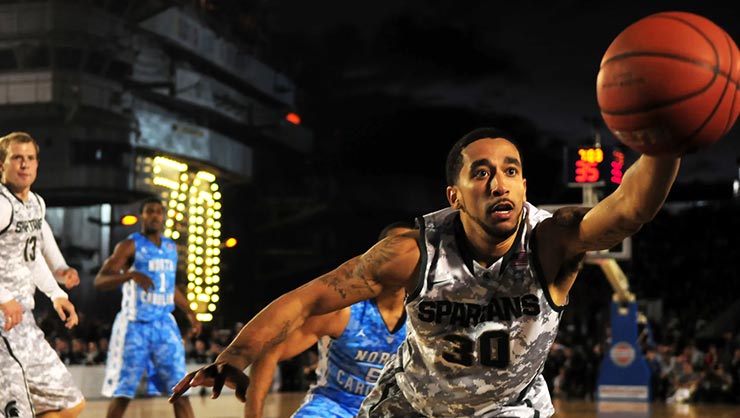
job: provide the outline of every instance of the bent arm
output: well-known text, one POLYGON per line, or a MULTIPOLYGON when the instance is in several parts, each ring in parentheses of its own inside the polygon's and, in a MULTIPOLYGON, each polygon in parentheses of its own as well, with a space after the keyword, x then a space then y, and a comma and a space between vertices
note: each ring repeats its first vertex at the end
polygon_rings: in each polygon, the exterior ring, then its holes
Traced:
POLYGON ((51 271, 47 265, 39 260, 37 260, 33 263, 32 274, 33 281, 37 288, 49 297, 49 299, 53 301, 54 299, 61 298, 67 299, 68 295, 60 288, 51 271))
POLYGON ((285 340, 290 333, 302 326, 308 317, 325 314, 377 296, 384 290, 394 290, 402 287, 411 288, 419 260, 419 250, 414 238, 407 236, 398 236, 386 239, 377 244, 365 253, 346 262, 334 270, 282 296, 270 304, 241 329, 238 335, 218 357, 216 362, 225 362, 240 370, 285 340))
POLYGON ((127 239, 117 244, 112 254, 104 263, 94 280, 94 286, 96 290, 103 291, 111 290, 117 288, 126 281, 132 279, 132 273, 123 270, 130 268, 130 261, 133 257, 135 253, 135 243, 131 239, 127 239))
POLYGON ((177 285, 175 285, 174 300, 175 304, 179 309, 185 313, 191 325, 192 329, 192 334, 197 337, 201 331, 201 323, 197 320, 196 312, 191 309, 189 301, 177 285))
POLYGON ((337 311, 327 314, 309 318, 302 327, 293 332, 281 343, 251 364, 249 373, 250 383, 248 387, 245 408, 245 418, 262 418, 265 399, 269 392, 278 362, 291 358, 303 352, 315 344, 321 336, 329 334, 331 330, 325 329, 337 322, 337 311))
MULTIPOLYGON (((0 195, 0 231, 2 231, 9 227, 12 220, 12 207, 9 200, 4 195, 0 195)), ((6 303, 14 299, 13 293, 8 289, 0 284, 0 304, 6 303)))
POLYGON ((69 268, 57 244, 52 231, 46 220, 43 220, 41 232, 42 234, 42 241, 41 252, 47 264, 52 271, 64 270, 69 268))

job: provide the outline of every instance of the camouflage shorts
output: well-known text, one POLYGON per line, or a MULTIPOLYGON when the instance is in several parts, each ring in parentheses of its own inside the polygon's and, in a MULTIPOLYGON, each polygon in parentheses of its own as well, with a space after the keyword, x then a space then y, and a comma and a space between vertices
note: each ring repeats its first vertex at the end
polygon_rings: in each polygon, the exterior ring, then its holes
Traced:
POLYGON ((397 384, 394 371, 397 371, 387 367, 383 371, 376 386, 366 398, 363 402, 359 412, 356 418, 385 418, 396 417, 423 418, 425 415, 418 413, 408 401, 397 384))
MULTIPOLYGON (((357 416, 359 418, 388 418, 399 417, 420 418, 428 416, 413 407, 397 384, 395 375, 403 370, 399 368, 385 368, 376 386, 363 403, 357 416)), ((523 397, 522 401, 514 405, 496 406, 492 405, 472 414, 473 417, 488 418, 547 418, 552 416, 554 412, 547 387, 542 375, 538 375, 523 397)), ((443 415, 435 413, 434 417, 457 418, 462 414, 450 412, 443 415)), ((435 402, 433 398, 426 402, 435 402)), ((461 415, 469 418, 471 415, 461 415)))
POLYGON ((43 334, 36 324, 32 313, 25 311, 22 322, 9 331, 2 331, 0 341, 0 409, 0 417, 11 417, 15 411, 19 417, 32 416, 30 401, 36 414, 67 409, 79 404, 84 399, 81 391, 75 384, 71 375, 54 350, 45 339, 43 334))

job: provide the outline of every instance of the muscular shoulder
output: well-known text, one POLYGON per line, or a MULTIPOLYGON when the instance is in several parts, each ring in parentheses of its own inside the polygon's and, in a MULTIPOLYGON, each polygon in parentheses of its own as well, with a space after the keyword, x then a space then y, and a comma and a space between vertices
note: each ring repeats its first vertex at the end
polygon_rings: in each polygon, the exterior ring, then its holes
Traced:
POLYGON ((406 233, 394 236, 390 236, 379 242, 368 251, 364 256, 368 256, 368 260, 373 260, 375 265, 376 277, 382 282, 389 284, 397 284, 401 286, 405 286, 410 283, 415 276, 414 273, 418 266, 420 258, 420 250, 418 245, 419 235, 419 230, 413 230, 406 233))
POLYGON ((134 256, 136 248, 134 240, 128 238, 121 241, 115 246, 113 256, 117 256, 129 258, 134 256))

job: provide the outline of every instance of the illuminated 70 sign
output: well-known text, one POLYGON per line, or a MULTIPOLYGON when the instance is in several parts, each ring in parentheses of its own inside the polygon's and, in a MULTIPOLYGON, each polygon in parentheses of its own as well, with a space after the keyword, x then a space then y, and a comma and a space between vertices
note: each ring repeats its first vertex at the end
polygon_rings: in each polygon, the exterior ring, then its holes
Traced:
POLYGON ((577 183, 581 184, 596 183, 603 180, 612 184, 620 184, 625 166, 625 154, 620 150, 596 147, 582 147, 570 148, 566 148, 565 159, 567 177, 566 179, 567 183, 577 183))

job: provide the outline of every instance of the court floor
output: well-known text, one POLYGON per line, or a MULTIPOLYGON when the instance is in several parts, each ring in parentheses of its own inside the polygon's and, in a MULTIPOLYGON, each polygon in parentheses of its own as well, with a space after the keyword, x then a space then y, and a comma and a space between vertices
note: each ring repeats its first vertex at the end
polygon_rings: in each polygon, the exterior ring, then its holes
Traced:
MULTIPOLYGON (((740 405, 666 405, 662 403, 644 404, 625 404, 614 403, 598 405, 592 402, 555 400, 556 414, 554 418, 729 418, 740 418, 740 405)), ((190 396, 196 418, 242 418, 242 405, 230 394, 224 394, 221 398, 213 400, 208 397, 190 396)), ((165 398, 152 398, 148 399, 136 399, 131 402, 125 418, 150 418, 173 417, 172 408, 165 398)), ((269 395, 266 401, 264 418, 288 418, 299 405, 304 393, 278 393, 269 395)), ((90 400, 80 418, 104 418, 108 402, 107 400, 90 400)))

